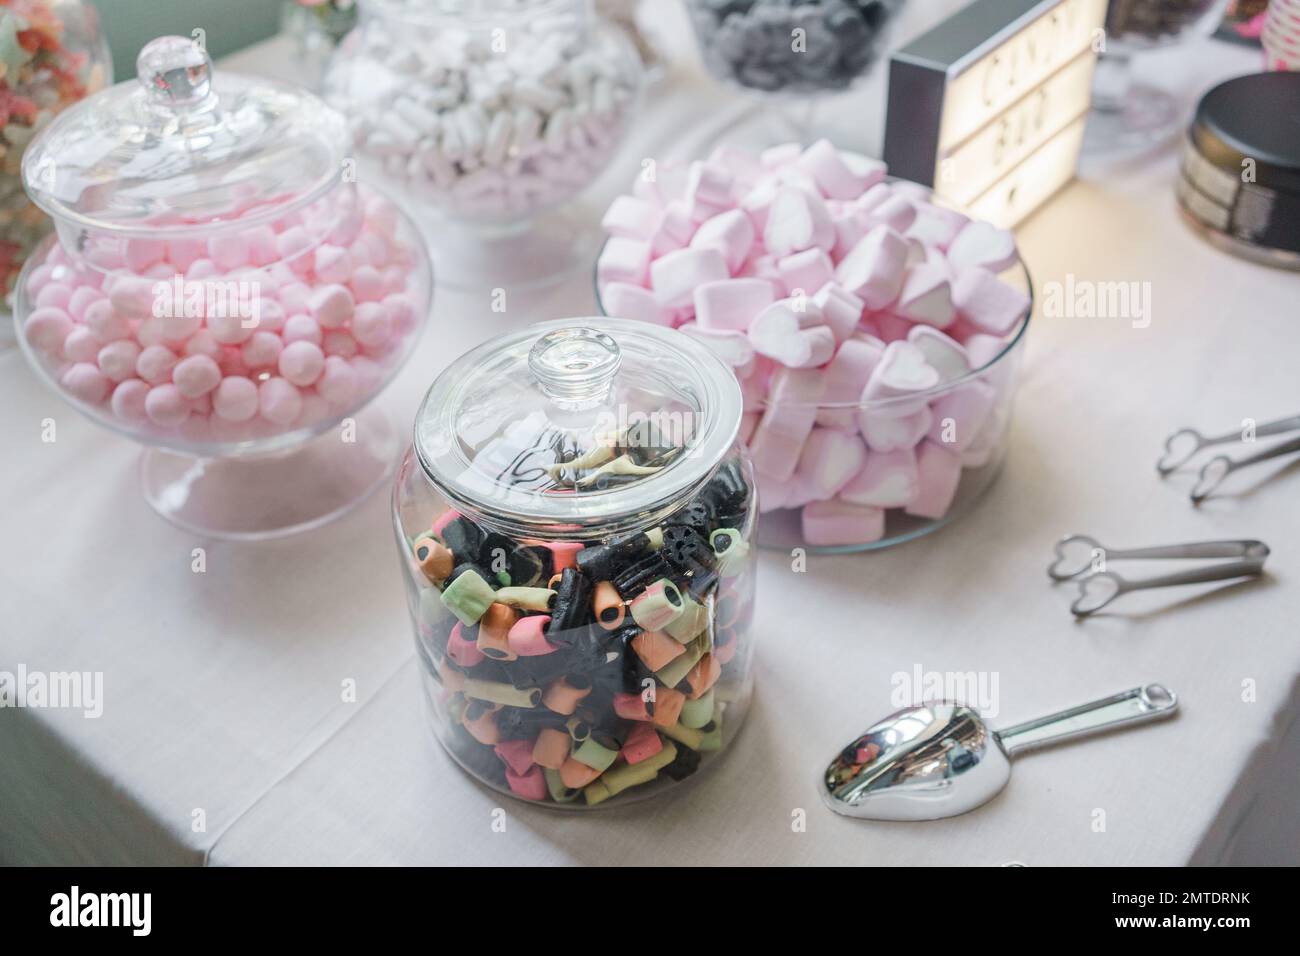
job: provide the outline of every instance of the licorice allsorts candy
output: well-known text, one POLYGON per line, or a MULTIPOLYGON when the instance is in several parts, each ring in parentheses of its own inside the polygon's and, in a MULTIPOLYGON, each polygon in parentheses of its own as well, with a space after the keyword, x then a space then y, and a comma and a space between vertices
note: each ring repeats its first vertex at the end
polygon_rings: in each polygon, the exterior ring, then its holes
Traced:
POLYGON ((577 639, 576 631, 588 622, 591 612, 591 582, 578 567, 567 567, 562 571, 559 584, 555 591, 556 598, 551 608, 551 623, 548 635, 554 644, 572 645, 577 639))
MULTIPOLYGON (((410 542, 422 643, 441 682, 457 757, 477 775, 526 799, 597 804, 654 779, 680 780, 697 770, 701 751, 722 746, 719 716, 726 705, 713 688, 735 652, 736 620, 749 589, 741 577, 749 547, 741 530, 748 525, 751 494, 740 469, 730 462, 719 468, 694 500, 663 518, 658 526, 589 543, 520 541, 480 525, 461 513, 445 517, 410 542), (720 570, 729 583, 719 592, 720 570)), ((674 451, 618 444, 606 463, 626 458, 630 469, 668 463, 674 451)))
POLYGON ((440 536, 443 542, 452 552, 458 565, 463 562, 477 562, 480 558, 485 536, 484 532, 468 518, 462 515, 442 527, 440 536))

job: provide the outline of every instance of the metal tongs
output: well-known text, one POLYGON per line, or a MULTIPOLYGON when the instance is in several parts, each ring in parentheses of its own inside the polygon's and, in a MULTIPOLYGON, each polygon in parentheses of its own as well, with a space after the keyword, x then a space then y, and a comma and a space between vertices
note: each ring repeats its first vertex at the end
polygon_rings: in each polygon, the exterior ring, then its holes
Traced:
MULTIPOLYGON (((1192 503, 1199 504, 1215 490, 1227 476, 1242 468, 1285 455, 1300 452, 1300 435, 1286 441, 1243 458, 1233 459, 1225 455, 1215 456, 1203 465, 1190 495, 1192 503)), ((1156 463, 1157 471, 1164 478, 1184 465, 1205 448, 1245 441, 1241 429, 1207 438, 1194 428, 1182 428, 1170 435, 1165 441, 1165 451, 1156 463)), ((1293 416, 1258 425, 1253 432, 1254 437, 1268 437, 1300 430, 1300 416, 1293 416)))
POLYGON ((1079 580, 1079 596, 1069 608, 1076 617, 1085 617, 1098 611, 1123 594, 1139 590, 1260 576, 1271 549, 1261 541, 1250 539, 1195 542, 1182 544, 1124 549, 1108 549, 1090 536, 1075 534, 1062 538, 1055 546, 1056 559, 1046 570, 1054 581, 1079 580), (1138 580, 1129 579, 1107 569, 1108 562, 1114 560, 1168 560, 1230 558, 1234 560, 1138 580))

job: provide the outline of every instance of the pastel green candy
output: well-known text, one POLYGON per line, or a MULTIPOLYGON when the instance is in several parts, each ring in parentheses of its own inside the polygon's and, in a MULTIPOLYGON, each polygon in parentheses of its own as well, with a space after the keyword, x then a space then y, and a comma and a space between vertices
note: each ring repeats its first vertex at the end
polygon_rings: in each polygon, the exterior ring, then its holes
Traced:
POLYGON ((655 527, 646 532, 647 537, 650 549, 657 551, 662 549, 664 541, 663 529, 660 527, 655 527))
POLYGON ((713 690, 711 689, 701 697, 694 700, 688 699, 683 705, 678 722, 686 727, 696 729, 702 728, 713 719, 714 705, 714 699, 713 690))
POLYGON ((749 552, 749 545, 738 530, 730 528, 720 528, 711 533, 709 540, 715 554, 718 573, 724 577, 733 576, 739 572, 749 552))
POLYGON ((719 714, 712 723, 712 728, 706 731, 697 749, 702 752, 718 751, 722 749, 722 730, 721 715, 719 714))
POLYGON ((705 736, 704 731, 686 727, 680 723, 657 727, 660 733, 694 750, 699 750, 705 736))
POLYGON ((575 801, 582 791, 568 788, 563 784, 559 772, 545 767, 543 773, 548 791, 553 801, 560 803, 575 801))
POLYGON ((589 737, 570 754, 577 761, 593 769, 603 772, 610 767, 618 756, 618 751, 604 746, 597 742, 594 738, 589 737))
POLYGON ((657 672, 656 676, 662 684, 668 687, 676 687, 691 669, 709 649, 709 636, 707 630, 686 646, 685 652, 672 660, 657 672))
POLYGON ((663 749, 651 757, 636 764, 625 764, 607 772, 584 788, 584 795, 589 805, 601 802, 629 788, 649 782, 655 779, 661 769, 669 764, 676 758, 677 750, 672 741, 665 741, 663 749))
POLYGON ((646 630, 663 630, 681 615, 684 601, 679 589, 668 579, 661 579, 651 585, 640 595, 630 602, 629 609, 636 624, 646 630))
POLYGON ((662 629, 680 643, 685 644, 689 643, 707 627, 709 615, 707 609, 688 595, 683 594, 683 608, 681 614, 662 629))
POLYGON ((548 588, 526 587, 504 587, 496 592, 494 600, 512 607, 529 610, 545 612, 553 608, 557 596, 557 592, 548 588))
POLYGON ((453 579, 441 592, 442 603, 455 614, 462 623, 471 625, 479 621, 488 608, 495 601, 495 591, 474 569, 468 569, 453 579))
POLYGON ((509 683, 490 681, 473 678, 467 678, 462 692, 467 697, 508 706, 524 708, 533 708, 540 704, 542 693, 539 688, 518 688, 509 683))

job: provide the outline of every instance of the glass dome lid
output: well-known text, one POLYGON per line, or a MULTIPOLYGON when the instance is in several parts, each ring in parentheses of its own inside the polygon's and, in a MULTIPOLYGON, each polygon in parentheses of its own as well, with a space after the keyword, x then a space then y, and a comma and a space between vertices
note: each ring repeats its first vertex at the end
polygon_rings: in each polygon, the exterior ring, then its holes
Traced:
POLYGON ((416 417, 414 444, 423 471, 455 508, 476 512, 505 532, 542 537, 561 537, 615 523, 651 522, 706 480, 737 437, 742 409, 741 391, 728 366, 701 344, 673 330, 633 321, 578 317, 538 324, 485 344, 459 358, 434 381, 416 417))
POLYGON ((343 117, 310 92, 280 81, 237 74, 217 74, 204 48, 187 38, 171 36, 150 41, 137 58, 137 80, 120 83, 61 113, 28 147, 21 166, 24 184, 33 201, 57 221, 126 236, 206 235, 272 218, 318 199, 339 181, 349 137, 343 117))

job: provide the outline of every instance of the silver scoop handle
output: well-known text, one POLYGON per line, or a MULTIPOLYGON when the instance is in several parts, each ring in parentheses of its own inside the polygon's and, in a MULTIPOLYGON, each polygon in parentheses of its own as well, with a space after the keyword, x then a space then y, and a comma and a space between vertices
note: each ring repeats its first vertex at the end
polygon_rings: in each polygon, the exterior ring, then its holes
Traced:
POLYGON ((1169 717, 1176 711, 1178 704, 1177 695, 1160 684, 1153 683, 994 732, 1007 756, 1125 725, 1169 717))

